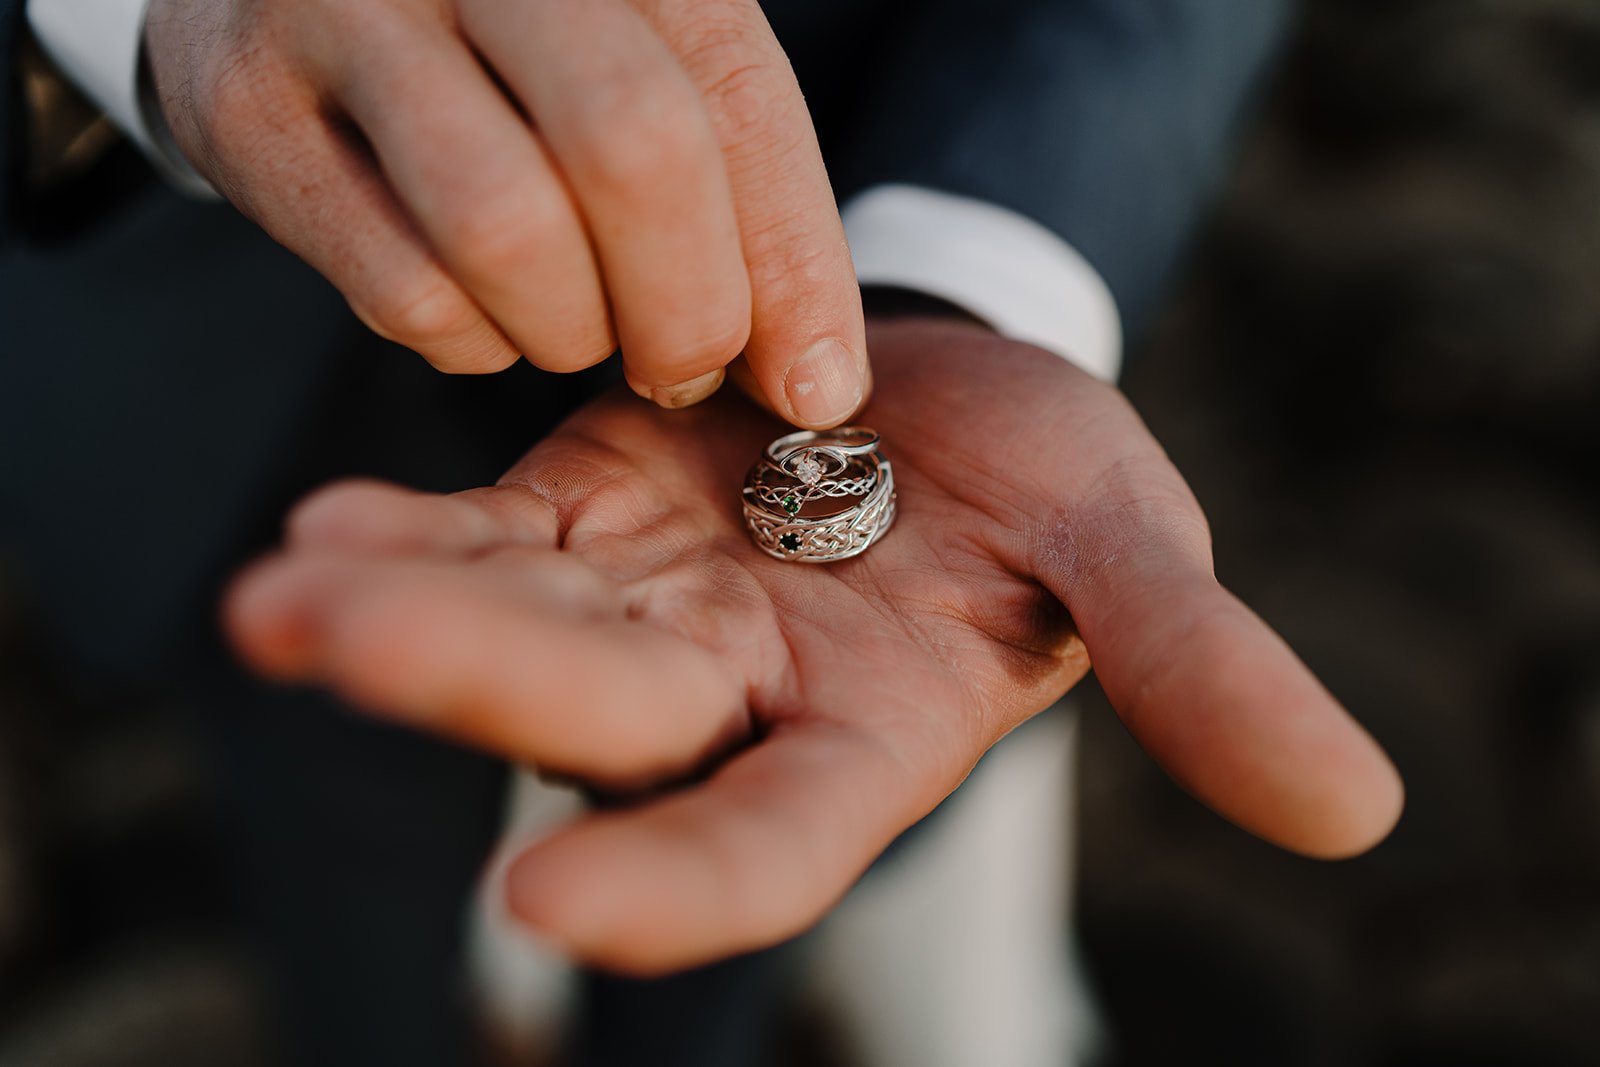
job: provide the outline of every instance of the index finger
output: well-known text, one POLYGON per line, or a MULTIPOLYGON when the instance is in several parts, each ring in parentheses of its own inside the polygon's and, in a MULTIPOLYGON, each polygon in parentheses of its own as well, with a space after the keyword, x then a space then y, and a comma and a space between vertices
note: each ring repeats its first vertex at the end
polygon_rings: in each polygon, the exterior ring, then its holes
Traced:
POLYGON ((864 403, 871 386, 860 294, 845 237, 810 115, 787 58, 755 0, 634 0, 681 60, 704 97, 727 165, 752 294, 752 321, 745 356, 758 384, 776 411, 798 425, 820 429, 844 422, 864 403))

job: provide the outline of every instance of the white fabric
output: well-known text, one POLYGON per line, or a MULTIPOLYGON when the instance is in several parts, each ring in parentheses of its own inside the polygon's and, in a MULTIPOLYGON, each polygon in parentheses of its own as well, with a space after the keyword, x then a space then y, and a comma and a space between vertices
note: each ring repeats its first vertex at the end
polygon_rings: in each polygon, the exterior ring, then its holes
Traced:
POLYGON ((947 300, 995 328, 1000 334, 1053 351, 1102 380, 1115 381, 1122 363, 1122 330, 1114 299, 1100 275, 1076 250, 1047 228, 1014 212, 992 204, 918 186, 895 184, 873 187, 848 202, 841 213, 861 285, 885 285, 913 290, 947 300))
POLYGON ((861 1062, 878 1067, 1063 1067, 1096 1061, 1103 1040, 1095 1007, 1076 960, 1069 924, 1074 826, 1073 779, 1077 717, 1059 709, 1019 728, 988 753, 941 813, 872 869, 821 925, 810 944, 809 988, 842 1025, 861 1062))
POLYGON ((59 69, 102 109, 115 125, 143 147, 149 147, 149 138, 140 113, 137 90, 137 67, 147 0, 27 0, 26 15, 36 37, 59 69))
POLYGON ((178 150, 165 126, 149 124, 146 115, 159 113, 141 98, 138 72, 148 0, 26 0, 26 14, 33 33, 59 70, 105 113, 110 120, 143 151, 171 185, 193 196, 211 198, 217 195, 208 182, 198 174, 178 150))
POLYGON ((539 1062, 563 1042, 570 1007, 578 992, 575 966, 514 918, 508 909, 506 877, 512 861, 541 838, 582 813, 583 803, 574 789, 548 784, 526 769, 516 768, 513 772, 499 844, 468 910, 468 961, 477 1002, 496 1046, 518 1062, 539 1062))

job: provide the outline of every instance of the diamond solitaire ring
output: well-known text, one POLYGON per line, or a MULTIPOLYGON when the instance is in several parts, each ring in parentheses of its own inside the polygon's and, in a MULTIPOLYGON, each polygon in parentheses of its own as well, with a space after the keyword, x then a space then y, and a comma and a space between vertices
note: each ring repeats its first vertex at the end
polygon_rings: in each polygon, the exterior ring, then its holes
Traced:
POLYGON ((861 554, 887 532, 896 514, 896 499, 891 464, 878 453, 878 433, 862 427, 846 427, 828 431, 802 431, 781 437, 771 443, 748 473, 743 490, 743 511, 748 530, 758 548, 777 559, 816 563, 846 559, 861 554))

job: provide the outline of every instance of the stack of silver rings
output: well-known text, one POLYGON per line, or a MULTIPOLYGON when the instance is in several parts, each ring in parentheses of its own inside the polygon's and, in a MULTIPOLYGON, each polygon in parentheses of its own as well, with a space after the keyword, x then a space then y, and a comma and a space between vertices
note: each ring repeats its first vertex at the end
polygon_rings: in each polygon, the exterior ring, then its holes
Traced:
POLYGON ((769 555, 782 560, 818 563, 842 560, 861 554, 887 532, 895 518, 896 500, 891 463, 878 453, 879 435, 865 427, 846 427, 828 431, 801 431, 774 440, 748 474, 743 489, 743 513, 754 544, 769 555))

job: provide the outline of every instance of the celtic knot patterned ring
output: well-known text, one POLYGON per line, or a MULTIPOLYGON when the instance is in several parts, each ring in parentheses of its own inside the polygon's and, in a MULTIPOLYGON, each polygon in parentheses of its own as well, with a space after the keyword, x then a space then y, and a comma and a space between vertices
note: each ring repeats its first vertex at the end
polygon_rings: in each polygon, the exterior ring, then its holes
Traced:
POLYGON ((754 544, 769 555, 787 561, 821 563, 846 559, 861 554, 887 532, 896 515, 896 498, 891 463, 878 452, 879 434, 864 427, 846 427, 828 431, 801 431, 773 440, 747 475, 743 491, 743 513, 754 544))

